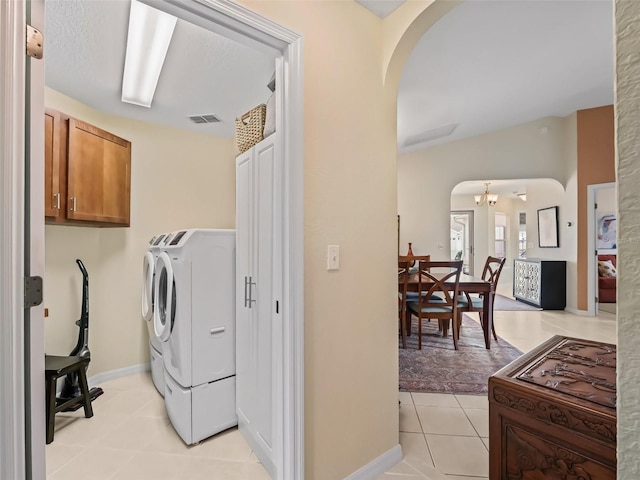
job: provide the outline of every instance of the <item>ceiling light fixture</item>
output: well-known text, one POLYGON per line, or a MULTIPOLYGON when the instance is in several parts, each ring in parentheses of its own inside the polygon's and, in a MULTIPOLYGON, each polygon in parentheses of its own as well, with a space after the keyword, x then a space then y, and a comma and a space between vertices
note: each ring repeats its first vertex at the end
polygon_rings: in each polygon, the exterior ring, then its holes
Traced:
POLYGON ((481 206, 485 204, 485 203, 490 206, 495 206, 498 200, 498 194, 491 194, 489 191, 489 187, 490 183, 485 183, 486 189, 485 187, 485 192, 481 195, 474 195, 475 202, 477 206, 481 206))
POLYGON ((526 202, 527 198, 527 194, 525 193, 519 193, 515 194, 523 201, 526 202))
POLYGON ((173 33, 178 18, 134 0, 131 3, 122 91, 122 101, 129 103, 150 108, 158 80, 173 33))

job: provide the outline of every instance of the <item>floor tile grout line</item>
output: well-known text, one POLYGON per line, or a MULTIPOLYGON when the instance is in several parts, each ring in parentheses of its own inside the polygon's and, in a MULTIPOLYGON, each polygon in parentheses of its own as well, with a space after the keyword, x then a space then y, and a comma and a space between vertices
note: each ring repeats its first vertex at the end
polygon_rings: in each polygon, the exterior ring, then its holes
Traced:
MULTIPOLYGON (((85 451, 89 447, 81 447, 80 451, 75 455, 70 458, 57 468, 51 472, 45 473, 46 477, 53 476, 56 472, 60 471, 60 470, 74 459, 76 458, 85 451)), ((68 446, 70 445, 66 445, 62 444, 64 446, 68 446)), ((73 446, 74 448, 78 446, 73 446)), ((46 452, 45 454, 45 459, 46 457, 46 452)))

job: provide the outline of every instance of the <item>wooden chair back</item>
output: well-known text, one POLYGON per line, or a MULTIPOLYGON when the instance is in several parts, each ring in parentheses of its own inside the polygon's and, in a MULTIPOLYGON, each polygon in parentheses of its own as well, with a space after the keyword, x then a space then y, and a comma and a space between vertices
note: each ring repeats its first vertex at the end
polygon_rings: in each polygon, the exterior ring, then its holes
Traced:
POLYGON ((506 259, 496 257, 488 256, 487 260, 486 260, 482 275, 483 279, 492 283, 496 288, 502 270, 506 259))
POLYGON ((440 327, 445 335, 450 319, 453 326, 453 335, 454 349, 458 349, 457 299, 459 290, 459 282, 463 261, 420 261, 418 271, 418 289, 419 295, 417 301, 409 304, 411 312, 418 317, 418 348, 422 349, 422 319, 438 319, 440 327))
POLYGON ((406 348, 406 336, 405 323, 407 303, 406 300, 408 285, 410 262, 406 260, 398 260, 398 303, 399 325, 402 341, 402 348, 406 348))
MULTIPOLYGON (((495 293, 501 272, 503 268, 506 259, 490 256, 488 256, 482 273, 482 279, 487 281, 493 284, 493 298, 495 298, 495 293)), ((472 297, 469 293, 465 292, 467 303, 466 307, 460 309, 458 320, 459 329, 462 322, 462 311, 473 312, 478 312, 482 315, 483 308, 473 305, 472 297)), ((492 333, 495 340, 497 341, 497 334, 495 330, 495 323, 492 322, 492 333)))
POLYGON ((432 306, 444 306, 456 308, 459 285, 459 280, 462 268, 463 261, 420 261, 418 271, 419 275, 418 282, 418 289, 420 293, 419 300, 420 308, 432 306))

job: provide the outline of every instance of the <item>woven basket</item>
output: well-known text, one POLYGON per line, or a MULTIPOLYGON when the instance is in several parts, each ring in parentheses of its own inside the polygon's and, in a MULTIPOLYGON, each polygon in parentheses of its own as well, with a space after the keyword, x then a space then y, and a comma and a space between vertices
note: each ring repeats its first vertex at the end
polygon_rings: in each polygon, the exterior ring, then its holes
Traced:
POLYGON ((236 144, 241 153, 246 151, 258 143, 264 138, 263 134, 266 115, 266 104, 261 104, 240 117, 236 118, 235 124, 236 130, 236 144))

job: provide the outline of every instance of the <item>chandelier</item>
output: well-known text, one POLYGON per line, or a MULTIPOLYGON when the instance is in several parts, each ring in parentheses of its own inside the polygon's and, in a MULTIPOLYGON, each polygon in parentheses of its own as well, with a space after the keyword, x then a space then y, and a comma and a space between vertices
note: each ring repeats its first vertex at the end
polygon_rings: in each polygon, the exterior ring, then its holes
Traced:
POLYGON ((485 183, 486 189, 485 187, 485 192, 481 195, 474 195, 475 202, 477 206, 481 206, 485 204, 489 206, 495 206, 498 200, 498 194, 491 194, 489 191, 489 187, 490 183, 485 183))

